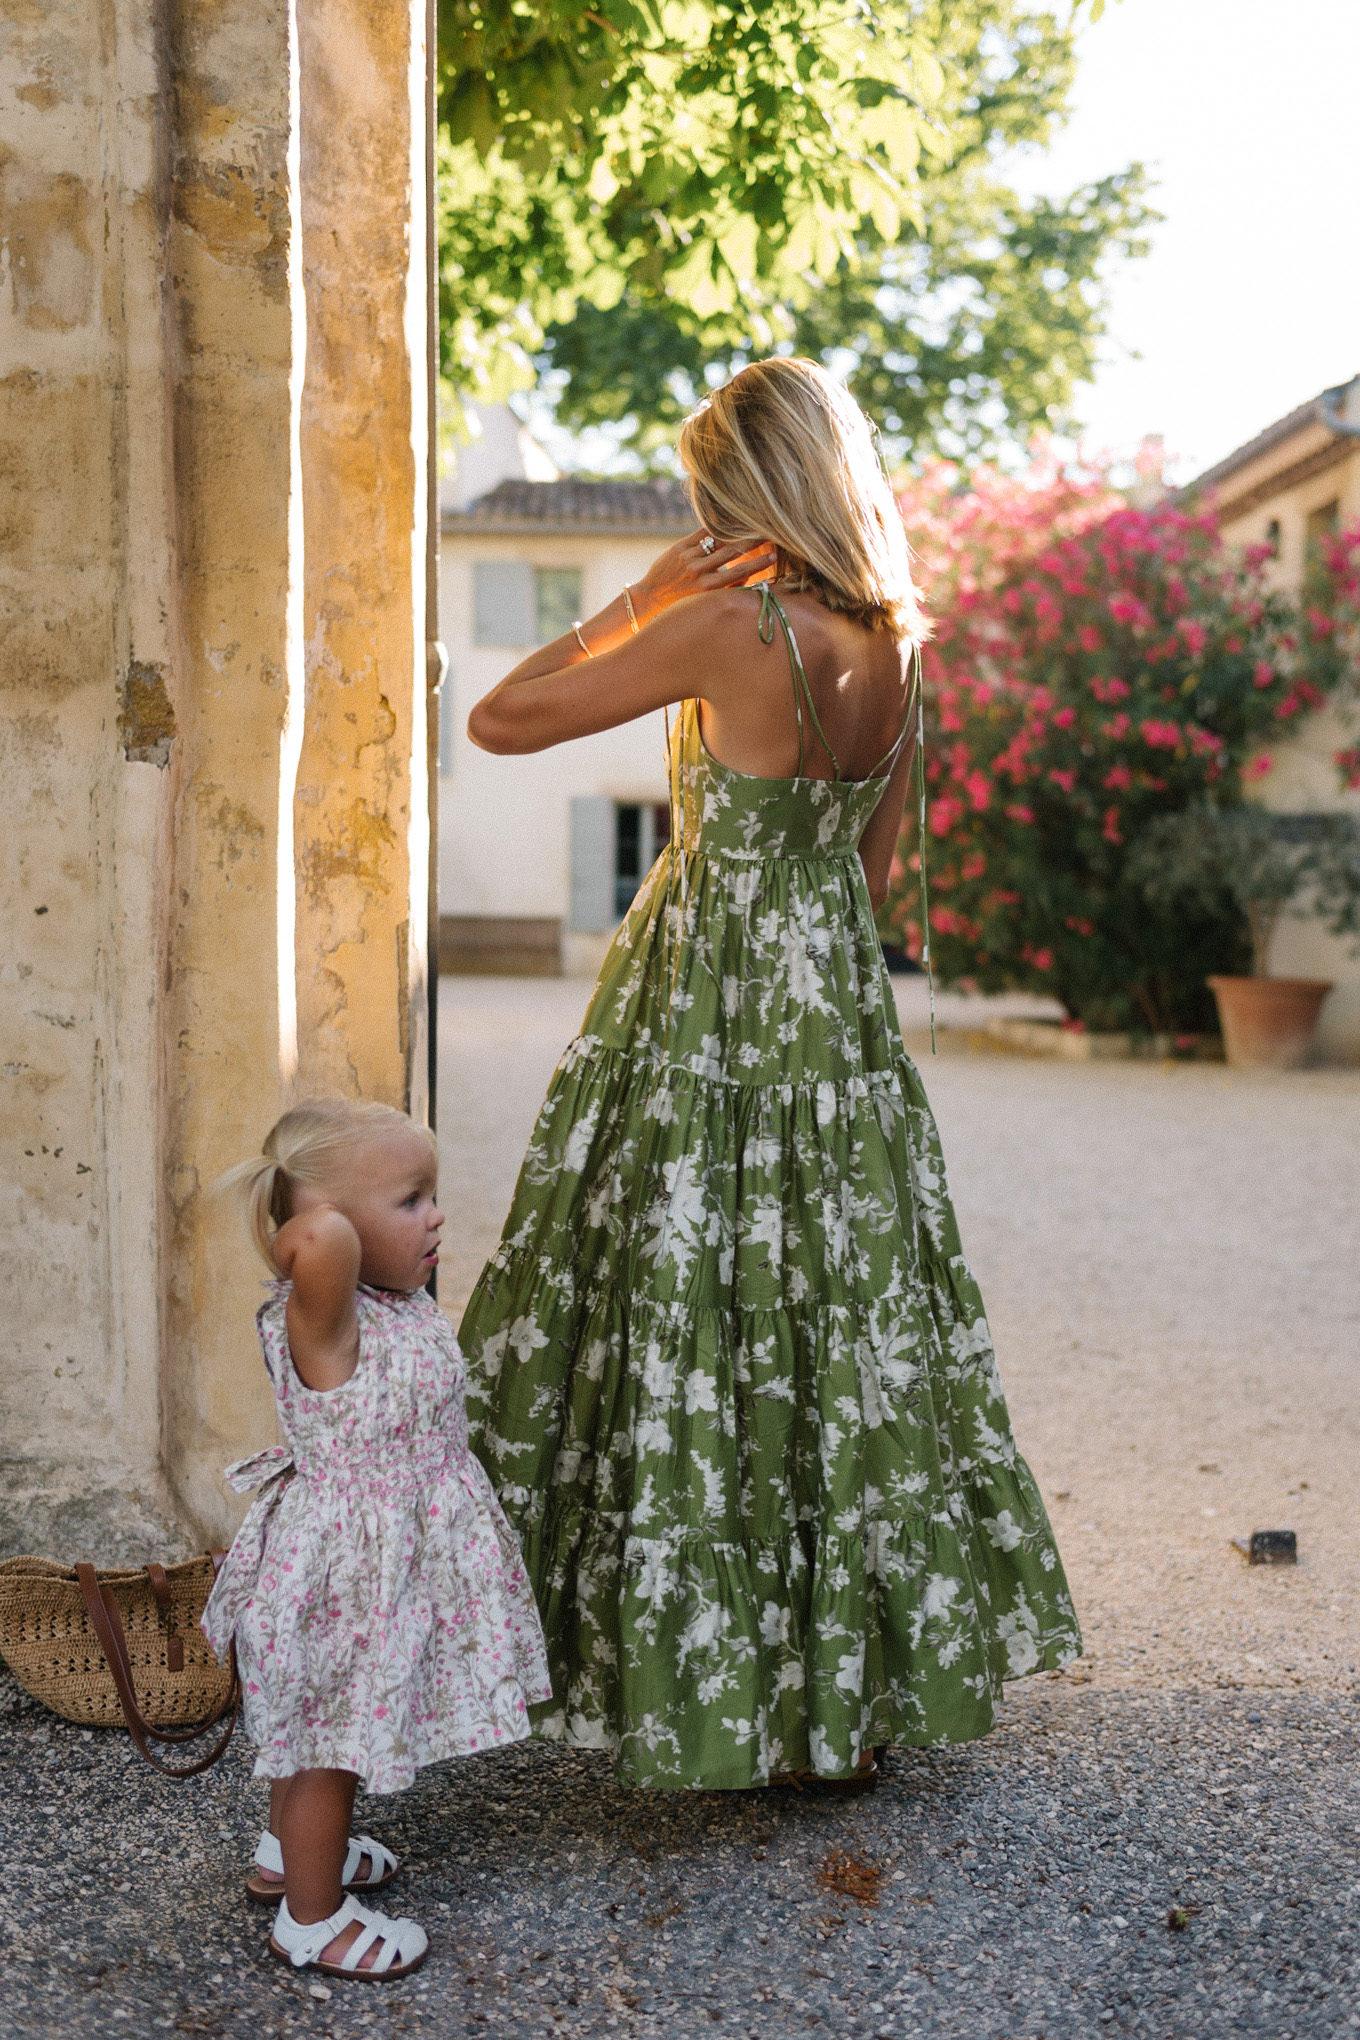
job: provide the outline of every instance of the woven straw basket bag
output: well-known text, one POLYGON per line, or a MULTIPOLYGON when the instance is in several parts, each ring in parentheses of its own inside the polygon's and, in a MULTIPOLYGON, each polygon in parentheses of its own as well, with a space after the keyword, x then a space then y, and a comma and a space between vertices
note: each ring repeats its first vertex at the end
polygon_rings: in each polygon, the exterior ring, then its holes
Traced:
POLYGON ((26 1691, 63 1717, 85 1726, 126 1726, 146 1760, 171 1775, 192 1775, 217 1759, 230 1737, 240 1699, 235 1663, 219 1664, 198 1625, 222 1556, 215 1552, 172 1566, 98 1572, 90 1565, 65 1566, 39 1557, 17 1557, 0 1564, 0 1652, 26 1691), (167 1766, 151 1751, 149 1743, 189 1743, 229 1714, 225 1731, 214 1750, 185 1768, 167 1766))

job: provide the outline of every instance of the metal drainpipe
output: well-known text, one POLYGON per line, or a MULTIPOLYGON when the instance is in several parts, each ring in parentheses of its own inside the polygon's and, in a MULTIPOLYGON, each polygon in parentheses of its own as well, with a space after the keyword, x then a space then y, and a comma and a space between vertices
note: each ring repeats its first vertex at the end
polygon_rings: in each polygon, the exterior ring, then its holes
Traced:
POLYGON ((1319 420, 1337 435, 1360 438, 1360 424, 1349 421, 1341 414, 1339 404, 1353 384, 1332 386, 1324 391, 1316 402, 1316 414, 1319 420))

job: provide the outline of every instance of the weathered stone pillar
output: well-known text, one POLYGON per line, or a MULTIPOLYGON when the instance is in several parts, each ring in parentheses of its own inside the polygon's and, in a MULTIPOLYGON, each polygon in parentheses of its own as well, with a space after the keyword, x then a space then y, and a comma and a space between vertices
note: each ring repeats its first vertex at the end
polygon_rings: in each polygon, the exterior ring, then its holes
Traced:
POLYGON ((251 1325, 260 1272, 237 1216, 208 1194, 220 1170, 252 1149, 288 1097, 323 1083, 418 1105, 424 944, 423 321, 420 14, 406 6, 308 12, 304 63, 291 0, 51 0, 8 21, 0 45, 0 386, 7 437, 0 469, 0 753, 5 771, 0 956, 0 1547, 152 1555, 176 1506, 194 1536, 227 1532, 240 1510, 220 1480, 221 1463, 273 1436, 272 1407, 251 1325), (335 147, 313 128, 316 349, 307 354, 302 148, 311 61, 335 147), (314 374, 303 454, 304 369, 314 374))
POLYGON ((157 991, 164 954, 161 883, 169 836, 166 762, 174 742, 174 549, 163 277, 167 174, 159 107, 164 81, 145 8, 58 0, 8 16, 0 48, 0 763, 5 791, 0 853, 0 1542, 7 1550, 59 1543, 120 1518, 131 1535, 154 1535, 154 1513, 168 1502, 159 1454, 161 1155, 166 1120, 157 991))
POLYGON ((259 1274, 236 1212, 210 1196, 221 1170, 254 1149, 285 1099, 297 1063, 292 811, 303 724, 303 529, 299 424, 305 352, 296 31, 288 0, 175 0, 168 57, 172 94, 169 343, 175 355, 174 454, 179 551, 180 636, 164 1044, 169 1106, 164 1162, 168 1217, 166 1344, 163 1383, 165 1461, 173 1487, 196 1521, 224 1528, 233 1510, 219 1476, 223 1462, 275 1431, 251 1320, 259 1274))
POLYGON ((296 807, 299 1046, 299 1088, 380 1099, 424 1114, 428 818, 424 600, 426 499, 425 10, 407 0, 298 0, 302 73, 303 242, 308 331, 302 434, 306 569, 306 725, 296 807))

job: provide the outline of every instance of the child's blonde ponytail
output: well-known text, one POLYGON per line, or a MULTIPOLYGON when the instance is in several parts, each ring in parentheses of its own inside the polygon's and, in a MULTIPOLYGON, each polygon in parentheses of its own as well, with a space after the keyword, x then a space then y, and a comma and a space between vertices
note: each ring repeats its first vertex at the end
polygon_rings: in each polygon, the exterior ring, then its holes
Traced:
POLYGON ((230 1168, 213 1186, 215 1194, 235 1192, 243 1197, 252 1239, 268 1266, 274 1268, 273 1241, 275 1233, 293 1214, 293 1186, 320 1188, 332 1177, 341 1153, 369 1134, 399 1127, 423 1134, 435 1150, 434 1134, 394 1108, 380 1104, 321 1098, 302 1102, 281 1116, 264 1140, 262 1152, 230 1168))

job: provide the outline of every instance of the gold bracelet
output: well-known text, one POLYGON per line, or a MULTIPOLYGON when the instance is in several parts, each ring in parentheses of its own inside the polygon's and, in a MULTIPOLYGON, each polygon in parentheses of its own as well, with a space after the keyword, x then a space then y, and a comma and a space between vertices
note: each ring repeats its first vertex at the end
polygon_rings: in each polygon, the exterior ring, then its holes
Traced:
POLYGON ((581 621, 578 619, 573 622, 572 627, 580 647, 588 658, 593 658, 594 655, 586 643, 582 634, 581 621))
POLYGON ((635 613, 630 591, 629 584, 625 583, 623 587, 623 595, 627 613, 633 634, 637 635, 641 630, 635 613))

